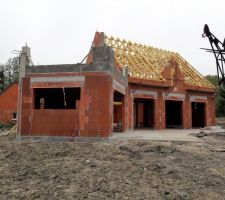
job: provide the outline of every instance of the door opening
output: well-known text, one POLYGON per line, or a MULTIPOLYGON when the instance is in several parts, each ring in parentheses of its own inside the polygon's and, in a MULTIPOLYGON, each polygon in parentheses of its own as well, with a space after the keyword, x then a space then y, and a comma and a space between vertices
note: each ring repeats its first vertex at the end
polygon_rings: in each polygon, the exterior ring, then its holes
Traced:
POLYGON ((165 107, 166 123, 166 128, 182 128, 182 103, 184 102, 180 101, 166 100, 165 103, 165 107))
POLYGON ((152 99, 136 98, 134 99, 133 110, 134 111, 133 114, 134 114, 133 118, 134 128, 153 128, 154 126, 154 100, 152 99))

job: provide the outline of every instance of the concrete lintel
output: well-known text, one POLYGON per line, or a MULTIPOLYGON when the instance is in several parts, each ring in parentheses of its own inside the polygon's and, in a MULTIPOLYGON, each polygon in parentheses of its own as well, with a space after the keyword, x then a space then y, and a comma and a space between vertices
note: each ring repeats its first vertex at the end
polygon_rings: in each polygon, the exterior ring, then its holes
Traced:
POLYGON ((31 80, 31 84, 34 83, 44 83, 48 82, 52 83, 57 82, 79 82, 77 81, 81 82, 85 82, 85 77, 83 76, 62 76, 60 77, 32 77, 31 80))
POLYGON ((167 99, 172 98, 176 98, 182 100, 186 99, 185 98, 185 94, 175 93, 170 93, 166 94, 168 93, 163 93, 163 98, 165 99, 169 98, 167 99))
POLYGON ((155 91, 141 90, 136 90, 136 92, 135 90, 133 94, 135 95, 136 94, 151 95, 154 96, 156 99, 158 95, 159 94, 155 91))
POLYGON ((115 80, 113 80, 113 89, 116 90, 122 94, 125 95, 125 88, 122 84, 115 80))
POLYGON ((194 95, 190 96, 189 100, 190 98, 190 102, 192 102, 198 100, 207 100, 207 96, 201 96, 194 95))

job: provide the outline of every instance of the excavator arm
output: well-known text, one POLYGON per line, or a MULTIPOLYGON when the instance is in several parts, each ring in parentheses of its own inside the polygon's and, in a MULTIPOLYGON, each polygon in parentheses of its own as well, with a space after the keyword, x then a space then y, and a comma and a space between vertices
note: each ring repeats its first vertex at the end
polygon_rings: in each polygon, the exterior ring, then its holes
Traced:
POLYGON ((206 23, 203 30, 204 32, 202 35, 202 37, 208 37, 211 47, 211 49, 202 48, 200 48, 205 50, 208 52, 213 53, 216 60, 217 69, 217 73, 218 83, 220 85, 225 85, 225 76, 224 72, 225 58, 225 39, 223 43, 216 37, 211 33, 207 24, 206 23))

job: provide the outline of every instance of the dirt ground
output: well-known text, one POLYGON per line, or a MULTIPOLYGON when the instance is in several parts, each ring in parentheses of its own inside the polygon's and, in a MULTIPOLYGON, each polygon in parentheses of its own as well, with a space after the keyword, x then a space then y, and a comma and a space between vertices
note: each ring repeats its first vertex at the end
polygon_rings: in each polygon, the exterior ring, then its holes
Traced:
POLYGON ((137 141, 109 142, 70 142, 16 141, 7 137, 0 137, 0 199, 24 199, 94 199, 98 200, 113 199, 177 199, 225 199, 225 133, 217 133, 208 135, 200 134, 202 142, 165 142, 141 140, 137 141))
POLYGON ((225 117, 219 117, 221 118, 216 118, 216 125, 221 126, 219 127, 225 128, 225 117))

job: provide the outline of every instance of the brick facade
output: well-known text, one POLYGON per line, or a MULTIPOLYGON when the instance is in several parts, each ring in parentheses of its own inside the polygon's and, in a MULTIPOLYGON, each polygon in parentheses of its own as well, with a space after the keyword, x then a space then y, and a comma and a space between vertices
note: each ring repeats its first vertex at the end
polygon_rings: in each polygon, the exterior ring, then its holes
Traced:
POLYGON ((17 106, 18 88, 18 84, 16 83, 14 83, 6 89, 0 94, 0 123, 4 124, 12 121, 16 121, 16 119, 13 119, 13 113, 16 113, 17 111, 17 106))
POLYGON ((168 127, 179 128, 190 128, 200 126, 206 126, 215 125, 215 88, 201 87, 187 85, 183 74, 176 62, 172 59, 162 72, 163 81, 142 79, 129 76, 126 68, 119 68, 115 62, 114 53, 111 47, 104 46, 101 41, 101 34, 97 34, 94 39, 93 46, 88 56, 86 64, 65 65, 27 66, 26 69, 25 77, 21 79, 22 83, 20 105, 21 111, 18 122, 18 134, 21 136, 49 136, 90 137, 106 137, 112 134, 114 126, 118 126, 124 132, 137 128, 164 129, 168 127), (57 108, 52 109, 36 107, 43 96, 37 97, 36 89, 42 89, 47 91, 51 89, 58 89, 59 94, 64 94, 64 98, 65 108, 57 108), (75 108, 66 109, 66 101, 67 95, 65 88, 80 88, 79 99, 76 99, 75 108), (200 121, 197 116, 192 116, 194 112, 199 113, 200 121), (173 76, 171 76, 171 70, 173 70, 173 76))

